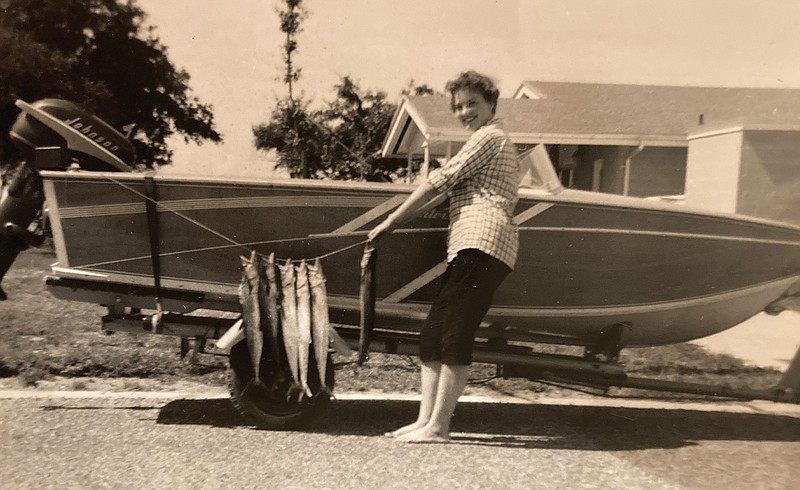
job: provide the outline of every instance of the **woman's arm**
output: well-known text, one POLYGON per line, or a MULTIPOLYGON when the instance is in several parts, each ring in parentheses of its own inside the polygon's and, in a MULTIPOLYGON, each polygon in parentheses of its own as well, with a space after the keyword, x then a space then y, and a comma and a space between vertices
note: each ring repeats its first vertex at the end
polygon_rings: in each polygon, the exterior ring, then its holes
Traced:
POLYGON ((435 197, 447 191, 460 181, 469 178, 490 162, 499 151, 501 141, 504 141, 504 135, 488 129, 475 131, 457 154, 438 169, 434 170, 412 193, 407 200, 381 223, 368 233, 368 239, 373 242, 403 222, 415 216, 417 211, 435 197))
POLYGON ((417 211, 440 193, 430 183, 426 178, 400 206, 381 223, 368 233, 368 239, 373 242, 399 225, 415 216, 417 211))

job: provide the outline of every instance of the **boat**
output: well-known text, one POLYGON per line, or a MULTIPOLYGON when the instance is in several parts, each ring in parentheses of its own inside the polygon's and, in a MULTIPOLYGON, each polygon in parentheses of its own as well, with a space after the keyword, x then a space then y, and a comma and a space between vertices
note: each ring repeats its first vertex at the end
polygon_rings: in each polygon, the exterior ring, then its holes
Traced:
MULTIPOLYGON (((132 153, 116 131, 67 102, 51 99, 32 104, 17 102, 22 111, 11 137, 34 154, 30 161, 51 161, 39 154, 55 145, 83 166, 73 172, 56 163, 34 169, 42 182, 57 258, 47 282, 54 296, 108 305, 118 328, 135 315, 135 328, 140 330, 141 310, 157 310, 160 323, 164 312, 184 314, 197 310, 239 311, 240 256, 275 254, 280 260, 321 259, 326 272, 331 321, 339 325, 359 325, 359 262, 368 231, 404 201, 414 186, 399 184, 283 179, 232 179, 216 177, 176 176, 131 171, 132 153), (59 141, 35 142, 41 133, 59 141)), ((525 342, 583 346, 595 361, 600 354, 615 362, 621 348, 686 342, 728 329, 765 310, 771 313, 800 308, 800 226, 739 215, 708 212, 669 202, 561 188, 542 145, 525 156, 519 202, 513 215, 520 232, 520 251, 516 268, 496 292, 492 306, 478 332, 479 358, 502 364, 513 357, 512 343, 525 342)), ((375 332, 385 332, 384 351, 398 351, 398 344, 413 341, 435 293, 437 280, 446 267, 447 203, 433 202, 417 217, 379 242, 375 332)), ((219 329, 202 334, 215 339, 224 333, 219 329)))
MULTIPOLYGON (((548 336, 577 345, 590 344, 602 329, 620 322, 630 323, 627 346, 640 346, 681 342, 711 335, 733 326, 762 311, 800 282, 800 228, 748 218, 706 214, 673 205, 566 189, 556 194, 523 188, 515 214, 521 235, 518 265, 496 293, 481 337, 491 337, 499 328, 520 337, 544 338, 548 336)), ((282 180, 238 180, 151 176, 158 197, 157 223, 162 237, 159 253, 162 288, 203 295, 201 306, 238 310, 239 256, 250 252, 298 260, 324 256, 330 305, 342 323, 358 314, 359 260, 367 232, 405 199, 413 187, 384 184, 282 180)), ((42 172, 58 262, 52 272, 61 278, 149 287, 153 281, 144 174, 42 172)), ((376 310, 379 323, 398 328, 423 320, 435 291, 436 279, 444 272, 447 225, 446 210, 438 207, 400 228, 380 243, 376 310)))

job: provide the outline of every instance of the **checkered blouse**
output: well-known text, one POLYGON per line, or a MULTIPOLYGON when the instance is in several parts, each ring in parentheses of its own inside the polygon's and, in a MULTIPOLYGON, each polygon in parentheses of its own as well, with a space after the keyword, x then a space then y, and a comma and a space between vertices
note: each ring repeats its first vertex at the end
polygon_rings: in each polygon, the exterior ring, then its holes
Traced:
POLYGON ((480 250, 500 260, 513 269, 518 254, 518 229, 512 222, 512 215, 518 199, 518 166, 516 150, 498 119, 494 118, 474 132, 459 152, 441 167, 431 172, 428 177, 430 184, 440 192, 447 192, 450 199, 450 221, 448 239, 448 261, 452 260, 460 250, 472 248, 480 250))

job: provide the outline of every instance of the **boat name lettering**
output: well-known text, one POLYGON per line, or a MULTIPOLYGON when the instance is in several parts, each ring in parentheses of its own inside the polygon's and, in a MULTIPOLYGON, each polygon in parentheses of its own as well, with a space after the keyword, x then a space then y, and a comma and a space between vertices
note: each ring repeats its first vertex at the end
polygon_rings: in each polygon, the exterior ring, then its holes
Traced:
POLYGON ((114 152, 119 150, 119 147, 93 130, 91 124, 85 125, 78 116, 74 120, 65 120, 64 122, 71 127, 83 134, 96 143, 110 151, 114 152))
POLYGON ((421 218, 430 219, 445 219, 449 218, 449 214, 447 210, 434 209, 425 213, 421 218))

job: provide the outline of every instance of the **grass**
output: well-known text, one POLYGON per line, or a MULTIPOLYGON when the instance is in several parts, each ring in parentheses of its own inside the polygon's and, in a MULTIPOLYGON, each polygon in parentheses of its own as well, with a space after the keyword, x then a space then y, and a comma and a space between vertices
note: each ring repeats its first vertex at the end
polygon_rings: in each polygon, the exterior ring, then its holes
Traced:
MULTIPOLYGON (((45 248, 24 251, 2 282, 9 299, 0 303, 0 378, 16 378, 21 386, 32 386, 55 377, 72 379, 67 388, 84 389, 98 378, 122 380, 121 388, 128 390, 146 389, 143 380, 158 380, 164 386, 187 380, 221 387, 226 382, 227 358, 208 355, 201 356, 198 365, 179 358, 179 340, 173 337, 120 333, 106 335, 100 331, 100 318, 107 312, 100 306, 56 299, 46 291, 43 281, 55 259, 51 250, 45 248)), ((625 350, 621 356, 630 376, 726 385, 738 388, 762 388, 774 385, 781 376, 777 370, 752 367, 733 357, 708 353, 702 347, 690 343, 625 350)), ((416 392, 418 380, 418 361, 415 357, 375 354, 366 366, 340 365, 336 374, 336 390, 340 392, 365 391, 416 392)), ((522 379, 490 379, 495 373, 495 366, 476 364, 472 368, 469 392, 532 393, 561 394, 564 390, 522 379)), ((566 349, 543 345, 546 350, 562 353, 566 349)))
POLYGON ((145 378, 186 378, 191 376, 199 381, 221 385, 225 379, 226 359, 216 357, 202 360, 208 366, 206 370, 179 359, 179 339, 165 336, 140 336, 126 333, 104 334, 100 328, 100 319, 106 312, 104 307, 85 303, 65 301, 54 298, 45 290, 44 279, 55 259, 51 251, 44 249, 24 251, 19 257, 3 281, 3 286, 10 299, 0 303, 0 334, 3 340, 0 344, 0 377, 18 376, 23 385, 31 385, 50 376, 60 376, 72 378, 94 377, 145 378))

